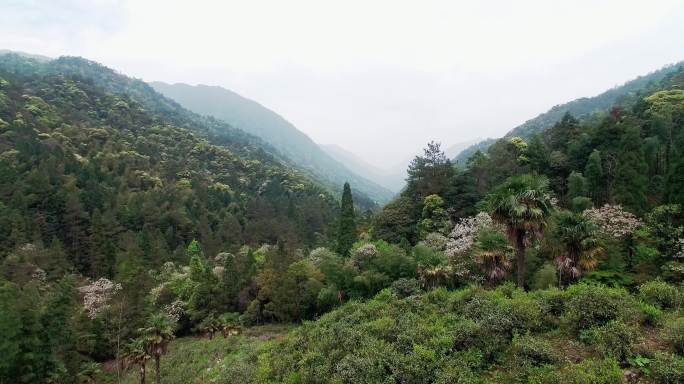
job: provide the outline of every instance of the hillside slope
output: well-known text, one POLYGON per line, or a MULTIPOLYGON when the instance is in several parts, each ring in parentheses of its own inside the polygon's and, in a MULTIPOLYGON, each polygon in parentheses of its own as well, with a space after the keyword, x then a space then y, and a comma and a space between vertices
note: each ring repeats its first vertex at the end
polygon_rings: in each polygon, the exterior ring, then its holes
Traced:
MULTIPOLYGON (((208 255, 215 255, 218 251, 236 249, 244 244, 274 243, 280 239, 295 245, 313 244, 324 236, 336 213, 336 200, 320 186, 284 163, 259 139, 217 120, 200 117, 167 100, 141 81, 126 77, 98 64, 79 58, 61 58, 45 62, 7 53, 0 57, 0 253, 11 252, 27 243, 46 247, 51 244, 65 251, 62 268, 73 266, 85 275, 112 276, 123 271, 123 259, 152 266, 182 256, 173 250, 184 248, 193 238, 200 239, 208 255)), ((51 271, 59 260, 44 260, 43 269, 51 271)))
MULTIPOLYGON (((679 62, 627 82, 620 86, 615 87, 593 97, 585 97, 574 100, 567 103, 555 106, 548 111, 541 114, 510 130, 504 137, 507 138, 516 136, 526 138, 549 128, 559 121, 567 112, 580 120, 598 112, 606 111, 616 104, 622 104, 637 100, 639 93, 647 94, 654 85, 670 74, 681 71, 684 62, 679 62)), ((496 140, 492 139, 486 139, 463 150, 454 158, 457 163, 464 164, 467 159, 478 150, 485 152, 496 140)))
POLYGON ((252 100, 243 97, 229 90, 216 86, 177 84, 168 84, 161 82, 153 82, 149 84, 159 92, 176 101, 186 108, 203 115, 212 116, 259 137, 269 143, 298 166, 315 178, 322 181, 334 190, 338 190, 343 183, 349 181, 357 193, 357 202, 361 202, 369 198, 379 204, 385 204, 394 195, 388 189, 358 175, 330 156, 306 135, 285 119, 273 111, 252 100))

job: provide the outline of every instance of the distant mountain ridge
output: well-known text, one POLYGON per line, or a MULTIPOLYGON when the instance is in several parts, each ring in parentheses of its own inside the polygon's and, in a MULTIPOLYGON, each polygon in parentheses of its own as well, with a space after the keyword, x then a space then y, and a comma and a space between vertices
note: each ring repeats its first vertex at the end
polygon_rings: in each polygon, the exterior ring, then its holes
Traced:
POLYGON ((196 113, 217 118, 258 137, 267 142, 309 174, 332 189, 339 190, 344 182, 350 182, 358 204, 368 207, 372 202, 381 205, 389 201, 394 196, 390 190, 359 175, 331 156, 306 135, 277 113, 254 101, 222 87, 202 85, 194 86, 180 83, 170 84, 159 82, 151 82, 150 85, 157 91, 196 113), (364 200, 368 200, 364 205, 364 200))
MULTIPOLYGON (((614 105, 619 104, 630 98, 635 99, 636 94, 641 91, 646 91, 649 87, 672 73, 679 71, 684 65, 683 61, 662 68, 646 75, 640 76, 621 85, 610 89, 594 97, 584 97, 562 104, 558 105, 514 128, 507 133, 503 138, 517 137, 528 138, 552 126, 562 118, 567 113, 572 114, 575 118, 582 119, 597 112, 606 111, 614 105)), ((489 138, 462 150, 453 160, 459 164, 464 164, 470 156, 479 150, 486 151, 497 139, 489 138)))

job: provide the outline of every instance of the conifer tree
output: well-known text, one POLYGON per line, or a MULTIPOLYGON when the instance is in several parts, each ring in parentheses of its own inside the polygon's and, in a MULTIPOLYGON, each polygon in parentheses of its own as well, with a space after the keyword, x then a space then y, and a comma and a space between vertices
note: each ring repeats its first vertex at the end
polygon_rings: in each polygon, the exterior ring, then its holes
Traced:
POLYGON ((602 204, 604 200, 604 195, 605 185, 604 174, 602 164, 601 154, 598 150, 594 150, 588 158, 587 165, 586 164, 584 175, 586 179, 588 192, 596 205, 602 204))
POLYGON ((646 208, 647 176, 647 165, 645 161, 640 135, 640 128, 631 126, 626 129, 620 143, 620 152, 618 155, 618 165, 616 173, 615 186, 615 195, 616 201, 633 210, 638 213, 643 212, 646 208))
POLYGON ((353 200, 351 190, 349 183, 345 183, 341 203, 341 207, 337 243, 337 252, 341 255, 348 256, 352 246, 357 239, 356 227, 353 200))
POLYGON ((586 196, 587 190, 585 177, 580 172, 572 171, 568 178, 568 197, 570 200, 574 198, 582 196, 586 196))
POLYGON ((684 205, 684 129, 679 134, 674 143, 674 148, 671 158, 666 181, 666 196, 669 203, 684 205))

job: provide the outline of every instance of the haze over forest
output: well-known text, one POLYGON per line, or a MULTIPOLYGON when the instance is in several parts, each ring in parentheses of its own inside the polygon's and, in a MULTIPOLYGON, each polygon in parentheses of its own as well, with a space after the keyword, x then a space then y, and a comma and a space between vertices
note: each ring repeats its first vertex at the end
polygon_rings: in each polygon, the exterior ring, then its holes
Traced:
POLYGON ((142 80, 222 86, 271 108, 320 144, 336 144, 384 171, 409 158, 431 139, 441 142, 444 147, 481 138, 496 137, 557 104, 597 94, 626 81, 682 59, 677 37, 684 35, 684 4, 676 0, 657 1, 651 8, 638 1, 584 1, 568 3, 529 1, 512 3, 499 1, 461 2, 426 1, 419 8, 409 2, 373 1, 318 2, 314 1, 195 2, 102 0, 96 1, 60 0, 44 2, 5 1, 0 14, 0 47, 54 57, 62 55, 84 56, 142 80), (392 134, 391 145, 377 146, 392 134))
POLYGON ((684 4, 678 1, 462 2, 192 1, 60 0, 0 3, 0 384, 202 384, 684 384, 684 48, 684 4))

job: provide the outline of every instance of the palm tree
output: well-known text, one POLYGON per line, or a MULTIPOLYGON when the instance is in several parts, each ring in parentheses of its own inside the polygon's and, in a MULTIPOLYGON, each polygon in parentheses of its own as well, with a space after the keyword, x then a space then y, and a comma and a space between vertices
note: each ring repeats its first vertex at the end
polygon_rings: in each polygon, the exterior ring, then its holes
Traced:
POLYGON ((556 223, 552 232, 552 237, 555 242, 560 245, 556 262, 558 269, 561 274, 561 281, 564 274, 571 280, 576 280, 584 272, 591 270, 597 266, 599 257, 603 255, 604 250, 600 243, 598 236, 598 229, 594 223, 584 213, 576 213, 568 211, 561 211, 556 216, 556 223))
POLYGON ((486 228, 480 230, 476 235, 474 247, 474 255, 477 263, 488 281, 493 284, 503 279, 511 268, 511 264, 509 257, 511 253, 511 249, 504 234, 498 230, 486 228))
POLYGON ((525 252, 527 244, 531 237, 540 236, 553 207, 548 190, 548 181, 546 177, 533 174, 528 174, 511 177, 487 196, 486 202, 489 206, 491 215, 494 220, 506 227, 509 240, 514 244, 516 251, 517 275, 517 284, 519 288, 524 289, 525 277, 525 252))
POLYGON ((152 316, 148 321, 147 326, 141 329, 140 330, 143 335, 147 352, 154 357, 155 361, 156 384, 161 384, 160 365, 160 358, 167 353, 167 348, 169 343, 174 337, 173 331, 174 333, 175 324, 169 317, 162 313, 152 316))
POLYGON ((146 363, 151 357, 146 348, 146 341, 143 339, 136 339, 125 345, 122 353, 123 357, 127 364, 139 365, 140 384, 144 384, 146 376, 146 363))

